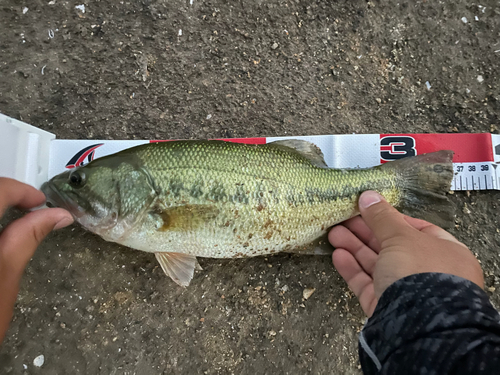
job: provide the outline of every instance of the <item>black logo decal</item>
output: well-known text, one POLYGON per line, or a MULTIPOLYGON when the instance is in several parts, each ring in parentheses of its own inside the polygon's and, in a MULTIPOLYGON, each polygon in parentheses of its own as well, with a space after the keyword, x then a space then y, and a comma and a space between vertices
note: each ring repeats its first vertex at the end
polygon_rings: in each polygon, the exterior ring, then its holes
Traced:
POLYGON ((99 147, 103 145, 103 143, 99 144, 97 144, 86 147, 75 154, 66 165, 66 169, 70 169, 81 166, 85 164, 85 159, 87 158, 88 159, 87 163, 93 161, 94 157, 95 150, 99 147))
POLYGON ((380 147, 380 151, 381 159, 387 161, 391 161, 400 159, 409 156, 415 156, 417 153, 415 147, 415 140, 413 137, 405 136, 388 136, 381 139, 380 147))

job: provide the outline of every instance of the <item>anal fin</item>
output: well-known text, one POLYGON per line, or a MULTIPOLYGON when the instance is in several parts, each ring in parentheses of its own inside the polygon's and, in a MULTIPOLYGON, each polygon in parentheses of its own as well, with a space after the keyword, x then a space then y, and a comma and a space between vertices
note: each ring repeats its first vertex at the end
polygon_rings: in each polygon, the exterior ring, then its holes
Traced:
POLYGON ((305 255, 330 255, 334 252, 334 247, 329 243, 328 238, 328 232, 312 242, 311 243, 289 249, 283 252, 305 255))
POLYGON ((201 269, 195 256, 181 253, 161 252, 156 252, 155 255, 163 271, 175 282, 179 285, 184 287, 188 286, 193 277, 195 268, 197 269, 201 269))

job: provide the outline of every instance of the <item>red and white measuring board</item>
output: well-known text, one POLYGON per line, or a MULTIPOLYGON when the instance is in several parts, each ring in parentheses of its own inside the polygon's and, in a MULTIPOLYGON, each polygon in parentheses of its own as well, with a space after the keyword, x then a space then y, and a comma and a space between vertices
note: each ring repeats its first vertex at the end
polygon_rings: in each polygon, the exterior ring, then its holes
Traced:
MULTIPOLYGON (((303 136, 224 139, 228 141, 252 144, 262 144, 285 139, 300 139, 312 142, 319 146, 324 154, 327 165, 332 168, 366 168, 402 158, 445 149, 455 151, 453 162, 455 174, 451 187, 452 190, 500 190, 500 153, 500 135, 482 133, 480 134, 368 134, 303 136)), ((51 141, 48 178, 76 166, 83 165, 96 158, 111 154, 133 146, 158 141, 108 140, 59 140, 55 139, 51 141)))

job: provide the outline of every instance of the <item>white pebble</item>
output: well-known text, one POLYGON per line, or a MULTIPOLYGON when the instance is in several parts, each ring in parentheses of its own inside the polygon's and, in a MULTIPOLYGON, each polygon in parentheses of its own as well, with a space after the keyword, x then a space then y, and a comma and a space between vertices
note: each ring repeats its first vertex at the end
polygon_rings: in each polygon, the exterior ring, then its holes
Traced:
POLYGON ((210 120, 212 117, 211 113, 210 115, 209 113, 206 117, 207 120, 210 120))
POLYGON ((178 34, 178 36, 182 36, 182 29, 179 29, 178 34))
POLYGON ((76 9, 82 11, 80 12, 85 13, 85 6, 86 5, 83 4, 75 6, 76 9))
POLYGON ((478 16, 475 16, 475 21, 479 21, 479 20, 478 16))
POLYGON ((33 360, 33 364, 37 367, 41 367, 44 363, 44 355, 40 355, 38 356, 33 360))
POLYGON ((426 81, 425 83, 428 90, 430 90, 432 86, 431 85, 429 82, 430 81, 426 81))
POLYGON ((307 288, 303 290, 303 298, 306 300, 311 297, 311 295, 315 292, 315 288, 307 288))
POLYGON ((468 22, 467 18, 466 17, 462 17, 461 19, 464 24, 468 22))
POLYGON ((24 15, 25 14, 28 12, 29 8, 28 7, 24 7, 22 11, 24 15))
POLYGON ((28 366, 25 364, 23 364, 23 369, 26 370, 28 369, 28 366))
POLYGON ((478 75, 477 77, 477 81, 480 83, 481 83, 485 80, 484 79, 482 75, 478 75))

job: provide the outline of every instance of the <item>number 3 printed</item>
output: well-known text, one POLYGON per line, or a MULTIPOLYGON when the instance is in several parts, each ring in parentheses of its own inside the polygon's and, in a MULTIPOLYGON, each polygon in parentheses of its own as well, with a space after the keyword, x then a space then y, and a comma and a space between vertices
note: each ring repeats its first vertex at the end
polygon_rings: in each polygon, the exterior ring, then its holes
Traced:
POLYGON ((381 159, 385 161, 391 161, 400 159, 405 157, 418 155, 415 148, 415 140, 413 137, 405 136, 388 136, 381 139, 380 147, 380 151, 381 159))

